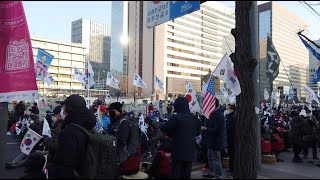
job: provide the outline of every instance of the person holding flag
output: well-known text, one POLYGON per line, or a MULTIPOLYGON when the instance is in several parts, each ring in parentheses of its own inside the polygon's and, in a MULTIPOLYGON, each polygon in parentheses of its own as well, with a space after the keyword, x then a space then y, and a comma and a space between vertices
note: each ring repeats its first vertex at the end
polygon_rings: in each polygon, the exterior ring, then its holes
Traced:
POLYGON ((215 76, 211 75, 207 84, 207 87, 204 94, 203 111, 204 116, 208 119, 206 126, 201 126, 201 130, 205 133, 205 138, 207 145, 208 151, 207 151, 209 167, 209 172, 202 177, 209 178, 222 178, 221 152, 224 148, 224 139, 225 131, 224 108, 219 104, 219 100, 215 97, 214 84, 214 77, 215 76))

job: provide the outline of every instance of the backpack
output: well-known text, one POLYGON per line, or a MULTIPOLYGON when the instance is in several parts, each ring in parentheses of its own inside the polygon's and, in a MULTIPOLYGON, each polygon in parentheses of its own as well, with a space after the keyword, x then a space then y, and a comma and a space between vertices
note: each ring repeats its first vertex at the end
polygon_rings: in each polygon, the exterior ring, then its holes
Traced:
POLYGON ((104 134, 98 133, 94 131, 89 131, 83 127, 79 125, 71 123, 69 124, 80 129, 86 134, 88 135, 88 143, 86 153, 80 166, 79 174, 74 170, 75 175, 81 178, 90 179, 114 179, 118 177, 117 153, 117 142, 116 137, 108 134, 104 134))
POLYGON ((159 150, 159 152, 161 155, 162 159, 161 159, 159 168, 160 174, 161 176, 168 177, 170 173, 171 165, 171 153, 164 152, 163 150, 159 150))

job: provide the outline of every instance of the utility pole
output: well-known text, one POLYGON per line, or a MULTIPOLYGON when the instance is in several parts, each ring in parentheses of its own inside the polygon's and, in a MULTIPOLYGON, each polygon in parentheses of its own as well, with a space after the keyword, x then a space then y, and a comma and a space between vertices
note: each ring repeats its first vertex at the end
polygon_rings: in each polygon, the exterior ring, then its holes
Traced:
POLYGON ((257 170, 260 170, 261 166, 261 149, 260 136, 261 138, 260 125, 259 115, 260 105, 260 75, 259 77, 260 71, 260 64, 259 66, 260 61, 259 52, 260 52, 259 47, 259 43, 258 22, 258 14, 257 1, 253 1, 251 6, 249 18, 250 23, 251 43, 251 50, 252 58, 257 60, 257 65, 254 71, 253 78, 252 78, 254 89, 255 106, 256 110, 256 116, 257 124, 256 128, 257 140, 257 152, 256 150, 257 156, 257 170))

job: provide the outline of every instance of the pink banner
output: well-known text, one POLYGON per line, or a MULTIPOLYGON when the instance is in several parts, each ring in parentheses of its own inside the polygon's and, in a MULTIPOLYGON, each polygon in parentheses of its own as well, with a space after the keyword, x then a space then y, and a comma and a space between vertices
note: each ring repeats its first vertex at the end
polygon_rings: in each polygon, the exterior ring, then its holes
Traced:
POLYGON ((0 1, 0 102, 10 102, 16 100, 29 100, 38 99, 38 90, 36 82, 36 76, 34 68, 34 61, 29 31, 22 3, 21 1, 0 1))

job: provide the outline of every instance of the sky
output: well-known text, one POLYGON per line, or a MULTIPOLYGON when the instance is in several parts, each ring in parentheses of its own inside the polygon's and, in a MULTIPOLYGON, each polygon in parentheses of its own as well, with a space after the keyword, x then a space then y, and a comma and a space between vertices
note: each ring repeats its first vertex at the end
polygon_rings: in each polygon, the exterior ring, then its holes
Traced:
POLYGON ((30 34, 32 36, 66 42, 71 42, 71 22, 79 19, 83 18, 106 24, 111 26, 111 1, 23 1, 23 4, 29 28, 30 34))
MULTIPOLYGON (((111 26, 111 1, 23 1, 23 3, 28 23, 31 36, 67 42, 71 42, 71 22, 81 18, 83 18, 106 24, 111 26)), ((297 1, 277 1, 277 3, 292 12, 306 21, 309 26, 309 35, 310 39, 315 40, 320 38, 320 18, 316 17, 297 1)), ((221 1, 221 3, 231 8, 235 8, 235 4, 234 1, 221 1)), ((312 6, 316 11, 320 13, 320 5, 316 6, 312 6)), ((258 1, 258 4, 263 3, 268 1, 258 1)), ((311 0, 306 2, 315 4, 311 0)))

